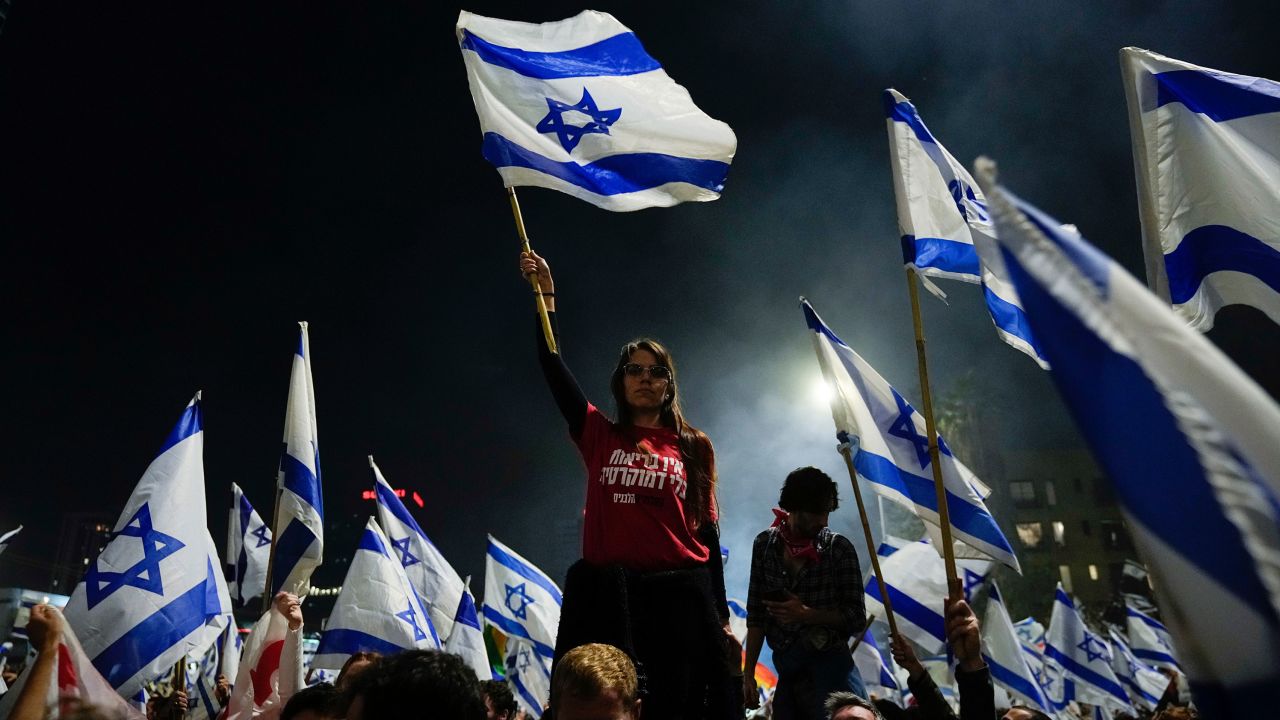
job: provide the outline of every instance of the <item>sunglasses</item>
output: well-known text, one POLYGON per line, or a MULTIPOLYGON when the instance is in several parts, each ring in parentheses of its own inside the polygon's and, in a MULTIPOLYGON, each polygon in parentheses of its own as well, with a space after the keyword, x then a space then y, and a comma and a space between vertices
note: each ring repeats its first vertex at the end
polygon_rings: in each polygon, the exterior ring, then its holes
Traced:
POLYGON ((627 363, 622 366, 622 370, 625 375, 632 377, 640 377, 647 374, 655 380, 669 380, 671 377, 671 372, 668 367, 661 365, 644 366, 634 363, 627 363))

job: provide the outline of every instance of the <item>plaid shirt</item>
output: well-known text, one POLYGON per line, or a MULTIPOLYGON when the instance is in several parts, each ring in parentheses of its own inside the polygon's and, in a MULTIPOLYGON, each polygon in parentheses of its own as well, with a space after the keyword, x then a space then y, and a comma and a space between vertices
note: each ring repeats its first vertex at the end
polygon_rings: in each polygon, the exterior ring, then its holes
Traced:
POLYGON ((785 546, 779 535, 779 528, 769 528, 759 534, 753 544, 751 570, 747 606, 747 626, 762 627, 771 648, 776 651, 786 648, 804 636, 839 640, 847 646, 850 637, 865 626, 864 594, 860 567, 856 551, 848 539, 824 527, 814 543, 821 559, 817 564, 807 563, 794 575, 787 569, 784 559, 785 546), (796 623, 783 624, 773 620, 764 604, 764 595, 769 589, 785 589, 798 596, 806 606, 821 609, 837 608, 844 621, 840 626, 808 626, 796 623))

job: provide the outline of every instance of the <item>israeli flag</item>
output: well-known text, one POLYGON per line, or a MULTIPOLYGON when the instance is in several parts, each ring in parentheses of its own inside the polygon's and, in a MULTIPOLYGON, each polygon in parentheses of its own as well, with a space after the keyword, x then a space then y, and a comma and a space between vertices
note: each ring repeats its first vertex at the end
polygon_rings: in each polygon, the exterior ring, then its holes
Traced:
MULTIPOLYGON (((943 610, 944 600, 948 593, 944 563, 930 542, 912 542, 879 561, 880 567, 899 632, 919 645, 926 653, 938 654, 943 651, 946 641, 943 610)), ((884 599, 876 579, 873 574, 865 583, 865 601, 867 613, 876 615, 877 622, 887 622, 888 612, 884 606, 884 599)), ((958 561, 958 565, 969 561, 958 561)))
POLYGON ((271 543, 270 528, 264 523, 237 484, 232 482, 233 501, 229 517, 226 557, 232 569, 232 580, 228 583, 231 596, 236 605, 242 607, 252 598, 260 596, 264 590, 271 543))
POLYGON ((1109 705, 1133 713, 1126 693, 1112 670, 1111 663, 1112 652, 1107 640, 1089 629, 1079 614, 1072 600, 1058 583, 1045 646, 1045 663, 1055 665, 1072 681, 1074 693, 1064 697, 1064 701, 1075 701, 1097 705, 1109 705))
POLYGON ((869 627, 864 632, 861 641, 853 652, 854 660, 869 692, 874 692, 879 696, 901 705, 901 689, 890 666, 891 660, 887 660, 879 648, 869 627))
POLYGON ((993 240, 995 232, 983 196, 974 179, 930 133, 913 104, 895 89, 886 89, 883 96, 889 134, 891 163, 904 261, 920 275, 930 292, 945 297, 927 278, 938 277, 982 284, 988 309, 999 337, 1047 369, 1047 363, 1038 349, 1015 290, 1009 281, 993 240))
POLYGON ((464 586, 463 592, 455 614, 453 630, 444 645, 447 652, 460 656, 476 673, 479 680, 495 679, 488 655, 474 599, 468 588, 464 586))
POLYGON ((456 30, 483 136, 482 155, 498 168, 506 187, 533 185, 558 190, 608 210, 623 211, 719 198, 736 146, 736 138, 729 126, 705 114, 693 102, 687 90, 674 82, 645 50, 636 35, 610 15, 588 10, 564 21, 536 24, 509 21, 460 12, 456 30))
POLYGON ((1132 47, 1121 50, 1136 171, 1149 284, 1196 330, 1210 330, 1219 307, 1235 304, 1252 305, 1280 324, 1280 82, 1208 69, 1132 47))
POLYGON ((1154 710, 1169 684, 1169 678, 1155 668, 1139 660, 1120 636, 1113 630, 1109 630, 1113 651, 1113 669, 1117 677, 1128 693, 1134 707, 1150 710, 1154 710))
POLYGON ((1126 604, 1126 624, 1132 650, 1135 656, 1157 667, 1165 667, 1182 673, 1182 669, 1175 656, 1172 639, 1166 627, 1155 619, 1126 604))
POLYGON ((550 699, 551 677, 551 659, 543 655, 527 641, 509 637, 506 644, 507 654, 505 660, 506 678, 519 705, 529 717, 540 718, 546 705, 550 699))
POLYGON ((378 522, 386 531, 393 551, 426 604, 433 623, 444 639, 450 637, 465 588, 462 579, 422 530, 380 471, 370 455, 368 459, 375 486, 378 522))
POLYGON ((386 655, 412 649, 439 649, 441 644, 425 607, 400 564, 392 555, 390 543, 374 519, 369 518, 311 664, 317 668, 339 670, 351 654, 364 651, 373 651, 386 655))
POLYGON ((8 545, 12 538, 16 536, 24 527, 20 525, 15 529, 1 535, 0 536, 0 553, 7 549, 8 545))
POLYGON ((198 392, 137 484, 115 526, 112 538, 73 592, 63 612, 91 661, 108 683, 126 698, 135 695, 146 682, 172 668, 177 661, 210 645, 230 622, 231 604, 215 545, 207 529, 203 459, 203 422, 198 392))
POLYGON ((994 168, 983 161, 977 174, 989 199, 1011 275, 1053 368, 1054 379, 1082 433, 1112 481, 1141 554, 1161 582, 1157 592, 1198 706, 1206 716, 1245 715, 1269 699, 1280 682, 1280 525, 1280 407, 1206 338, 1193 330, 1121 268, 1088 243, 994 183, 994 168))
POLYGON ((1053 710, 1029 662, 995 581, 991 581, 987 586, 988 600, 981 626, 983 657, 987 664, 993 681, 1024 704, 1050 714, 1053 710))
MULTIPOLYGON (((922 520, 937 526, 940 521, 924 419, 884 378, 828 328, 807 300, 800 303, 814 339, 822 375, 831 392, 831 409, 840 441, 858 440, 858 448, 852 460, 858 475, 878 493, 914 512, 922 520)), ((952 453, 940 434, 938 440, 942 475, 954 538, 975 550, 1020 572, 1018 561, 1011 546, 982 500, 989 491, 952 453)))
POLYGON ((490 535, 488 541, 486 560, 484 619, 511 639, 523 639, 549 662, 553 658, 562 602, 561 590, 546 574, 490 535))
POLYGON ((310 574, 322 563, 323 537, 323 509, 315 399, 310 360, 308 324, 300 321, 299 345, 294 355, 285 421, 284 444, 278 478, 278 509, 275 524, 274 562, 271 581, 271 597, 283 589, 301 596, 308 594, 310 574))

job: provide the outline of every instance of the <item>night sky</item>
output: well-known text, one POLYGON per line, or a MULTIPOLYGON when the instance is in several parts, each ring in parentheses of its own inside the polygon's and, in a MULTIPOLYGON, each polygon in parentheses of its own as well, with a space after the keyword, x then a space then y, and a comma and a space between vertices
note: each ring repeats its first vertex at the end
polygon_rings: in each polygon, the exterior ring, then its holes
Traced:
MULTIPOLYGON (((559 579, 577 555, 575 535, 584 491, 584 473, 536 365, 532 299, 516 268, 518 243, 498 173, 480 157, 480 133, 454 34, 458 8, 434 3, 103 3, 15 0, 0 38, 0 227, 4 250, 3 450, 0 454, 0 530, 28 526, 0 560, 0 586, 46 587, 63 511, 101 511, 114 518, 191 395, 204 390, 208 521, 216 543, 224 543, 230 482, 238 482, 264 515, 270 512, 297 320, 309 320, 327 516, 361 525, 374 508, 359 495, 371 483, 364 456, 372 452, 393 485, 418 491, 427 505, 413 514, 461 573, 481 575, 488 531, 559 579)), ((625 23, 706 112, 734 127, 740 143, 722 200, 632 213, 610 213, 552 191, 528 188, 519 193, 533 242, 555 270, 564 354, 591 399, 609 408, 607 377, 620 344, 638 335, 658 336, 675 352, 688 418, 709 433, 717 448, 730 595, 744 596, 751 536, 767 525, 782 477, 798 465, 817 464, 848 488, 797 298, 805 294, 834 329, 915 403, 919 394, 879 91, 892 85, 910 97, 935 135, 966 165, 981 153, 997 159, 1006 185, 1086 236, 1141 278, 1143 260, 1118 49, 1132 44, 1209 67, 1280 79, 1269 4, 1098 2, 1084 10, 1071 3, 873 3, 611 3, 594 5, 625 23)), ((932 375, 939 396, 968 375, 999 412, 985 436, 994 452, 1081 445, 1046 374, 995 336, 975 286, 947 283, 950 306, 923 296, 932 375)), ((1210 336, 1274 394, 1280 393, 1280 330, 1254 310, 1230 309, 1210 336)), ((551 21, 577 14, 580 4, 477 2, 466 9, 512 20, 551 21)), ((832 518, 835 529, 854 533, 851 501, 832 518)), ((350 557, 334 535, 325 554, 350 557)))

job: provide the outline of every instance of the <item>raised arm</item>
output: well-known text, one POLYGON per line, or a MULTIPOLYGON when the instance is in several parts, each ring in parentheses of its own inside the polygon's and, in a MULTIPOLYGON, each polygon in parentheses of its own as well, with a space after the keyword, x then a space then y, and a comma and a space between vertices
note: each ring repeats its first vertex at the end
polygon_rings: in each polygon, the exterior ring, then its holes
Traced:
MULTIPOLYGON (((588 402, 576 380, 564 362, 561 354, 550 352, 540 322, 536 326, 538 356, 546 381, 556 403, 569 426, 570 434, 575 440, 580 438, 586 417, 588 402)), ((537 274, 539 282, 539 290, 542 294, 548 311, 557 347, 562 349, 555 312, 556 306, 553 280, 549 266, 545 259, 531 251, 520 253, 520 270, 522 275, 537 274)))

